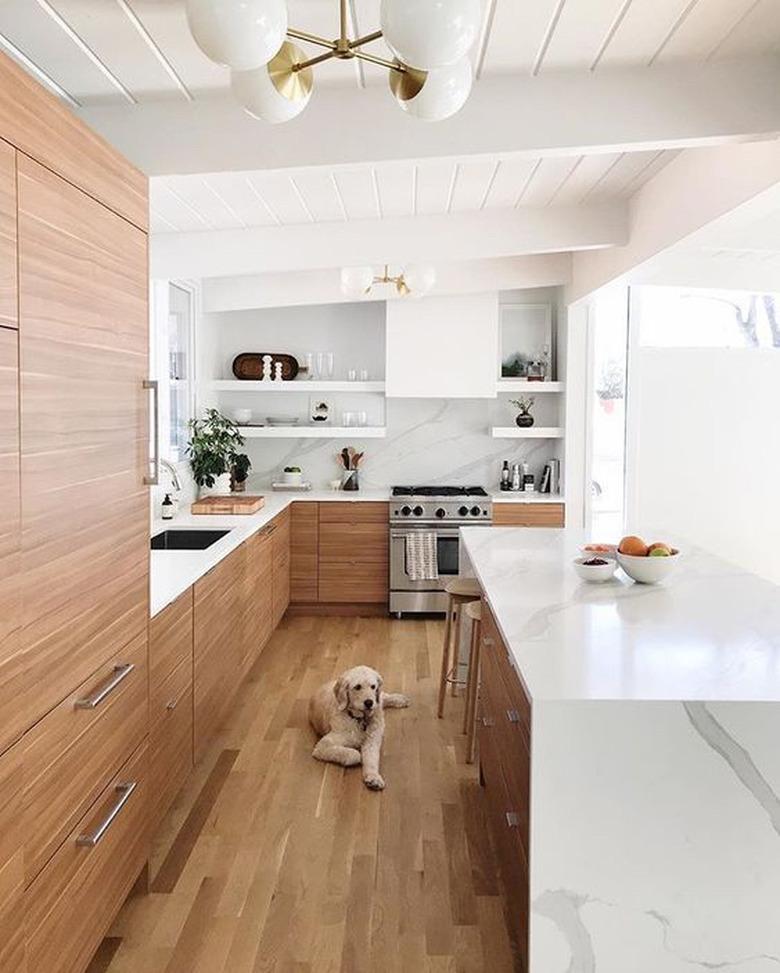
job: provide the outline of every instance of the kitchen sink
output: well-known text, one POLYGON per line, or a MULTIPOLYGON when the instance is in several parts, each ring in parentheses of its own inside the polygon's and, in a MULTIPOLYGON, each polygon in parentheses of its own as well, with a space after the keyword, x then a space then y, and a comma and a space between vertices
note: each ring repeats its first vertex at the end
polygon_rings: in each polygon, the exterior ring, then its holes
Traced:
POLYGON ((177 550, 190 551, 207 549, 229 533, 229 530, 201 529, 172 529, 163 531, 151 537, 151 549, 172 551, 177 550))

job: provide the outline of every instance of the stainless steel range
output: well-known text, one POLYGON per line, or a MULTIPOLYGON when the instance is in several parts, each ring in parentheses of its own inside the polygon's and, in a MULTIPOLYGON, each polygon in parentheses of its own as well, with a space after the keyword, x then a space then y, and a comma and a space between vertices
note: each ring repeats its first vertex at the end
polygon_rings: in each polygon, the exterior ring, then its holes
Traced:
POLYGON ((400 617, 403 613, 446 612, 447 599, 444 588, 448 581, 459 574, 459 526, 490 526, 492 522, 492 501, 483 487, 455 486, 400 486, 393 488, 390 506, 390 611, 400 617), (423 531, 434 534, 438 565, 438 578, 421 581, 410 578, 407 563, 407 537, 410 533, 423 531))

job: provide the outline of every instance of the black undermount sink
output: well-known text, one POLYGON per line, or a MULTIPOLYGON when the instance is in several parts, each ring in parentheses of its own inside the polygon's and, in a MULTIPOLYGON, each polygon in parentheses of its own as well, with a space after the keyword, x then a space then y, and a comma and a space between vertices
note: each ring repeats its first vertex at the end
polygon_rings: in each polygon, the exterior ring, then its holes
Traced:
POLYGON ((229 533, 229 530, 201 529, 186 530, 182 529, 172 529, 163 531, 151 537, 151 550, 177 550, 190 551, 207 549, 229 533))

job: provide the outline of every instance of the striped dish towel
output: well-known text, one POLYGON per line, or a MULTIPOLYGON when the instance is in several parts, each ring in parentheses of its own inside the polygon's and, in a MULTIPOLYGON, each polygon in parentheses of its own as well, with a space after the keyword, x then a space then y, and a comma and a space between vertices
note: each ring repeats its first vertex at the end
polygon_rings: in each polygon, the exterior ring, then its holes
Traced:
POLYGON ((410 580, 415 581, 435 580, 439 578, 437 550, 437 537, 434 531, 412 531, 406 535, 406 549, 405 553, 406 565, 406 574, 410 580))

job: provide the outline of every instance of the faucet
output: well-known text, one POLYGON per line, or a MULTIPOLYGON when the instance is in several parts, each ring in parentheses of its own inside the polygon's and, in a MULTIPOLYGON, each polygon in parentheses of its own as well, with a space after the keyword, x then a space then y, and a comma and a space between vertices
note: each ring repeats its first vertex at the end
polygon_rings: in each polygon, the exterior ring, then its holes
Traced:
POLYGON ((173 489, 176 493, 181 492, 182 488, 175 466, 170 462, 164 458, 160 458, 160 465, 167 470, 170 476, 173 489))

